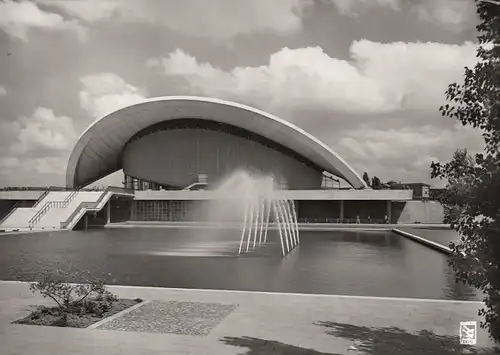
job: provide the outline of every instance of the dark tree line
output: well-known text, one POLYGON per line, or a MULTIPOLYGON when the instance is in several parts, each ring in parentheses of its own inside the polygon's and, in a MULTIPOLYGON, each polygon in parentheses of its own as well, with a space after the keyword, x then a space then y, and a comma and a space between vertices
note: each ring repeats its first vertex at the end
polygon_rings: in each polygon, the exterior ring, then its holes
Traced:
POLYGON ((364 172, 363 177, 362 177, 367 186, 371 187, 374 189, 380 189, 382 188, 382 184, 380 179, 376 176, 375 176, 370 180, 369 176, 367 172, 364 172))

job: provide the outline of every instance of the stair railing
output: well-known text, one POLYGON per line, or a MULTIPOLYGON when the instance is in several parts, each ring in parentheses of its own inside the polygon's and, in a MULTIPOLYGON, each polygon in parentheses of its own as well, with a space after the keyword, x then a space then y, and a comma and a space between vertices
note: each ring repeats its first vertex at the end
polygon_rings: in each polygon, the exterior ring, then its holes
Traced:
POLYGON ((50 192, 50 188, 47 188, 38 199, 34 205, 31 207, 37 207, 41 202, 50 192))
POLYGON ((91 209, 96 209, 103 201, 108 195, 110 193, 108 201, 114 195, 126 195, 130 196, 130 197, 134 195, 134 191, 130 189, 127 189, 119 187, 109 186, 104 190, 102 194, 97 201, 93 202, 81 202, 80 204, 64 222, 61 222, 61 229, 65 229, 74 222, 75 217, 84 209, 88 210, 91 209))
POLYGON ((77 190, 73 191, 72 191, 63 202, 63 206, 64 208, 68 206, 74 199, 76 196, 78 192, 77 190))
POLYGON ((35 215, 30 219, 28 223, 30 228, 32 228, 35 224, 39 222, 42 217, 51 209, 57 207, 62 207, 63 201, 47 201, 49 202, 45 203, 43 207, 35 213, 35 215))
POLYGON ((44 215, 53 208, 65 208, 72 202, 76 195, 78 191, 73 191, 62 201, 49 201, 39 210, 35 214, 29 221, 28 223, 30 228, 33 228, 34 225, 39 222, 44 215))

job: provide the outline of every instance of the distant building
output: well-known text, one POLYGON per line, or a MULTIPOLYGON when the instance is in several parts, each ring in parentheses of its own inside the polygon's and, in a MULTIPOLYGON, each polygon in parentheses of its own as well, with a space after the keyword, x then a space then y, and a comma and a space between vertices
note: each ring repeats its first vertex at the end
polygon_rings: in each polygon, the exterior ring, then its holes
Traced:
POLYGON ((413 200, 426 200, 430 198, 430 185, 428 184, 419 182, 415 183, 406 183, 390 181, 387 184, 391 189, 400 190, 408 189, 413 190, 413 200))
POLYGON ((66 175, 67 188, 77 189, 87 186, 110 174, 123 169, 125 188, 135 191, 129 214, 131 220, 175 221, 202 218, 198 214, 210 200, 217 199, 214 189, 236 173, 243 171, 273 178, 277 188, 286 192, 286 199, 294 202, 297 219, 311 221, 340 221, 346 223, 357 218, 383 221, 386 215, 391 219, 392 203, 411 200, 410 191, 373 191, 345 160, 316 138, 283 120, 262 111, 236 103, 211 98, 174 96, 150 99, 114 112, 94 122, 78 140, 69 159, 66 175))

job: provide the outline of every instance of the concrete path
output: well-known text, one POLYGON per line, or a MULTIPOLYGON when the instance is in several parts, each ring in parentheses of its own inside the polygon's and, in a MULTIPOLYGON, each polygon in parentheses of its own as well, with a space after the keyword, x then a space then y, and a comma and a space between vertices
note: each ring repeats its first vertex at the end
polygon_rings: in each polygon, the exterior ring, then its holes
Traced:
MULTIPOLYGON (((215 354, 291 354, 295 355, 338 354, 412 354, 419 355, 469 353, 490 354, 492 349, 468 349, 458 343, 459 321, 479 320, 476 311, 483 304, 476 302, 466 302, 372 298, 340 296, 282 294, 230 291, 192 290, 114 286, 108 288, 122 298, 141 298, 147 300, 142 306, 107 322, 101 322, 97 328, 76 329, 20 325, 9 323, 27 315, 29 306, 49 302, 31 294, 26 283, 16 282, 0 282, 0 354, 7 355, 103 354, 107 355, 124 354, 215 354), (429 331, 418 335, 423 330, 429 331)), ((478 347, 493 346, 483 331, 478 332, 478 347)))

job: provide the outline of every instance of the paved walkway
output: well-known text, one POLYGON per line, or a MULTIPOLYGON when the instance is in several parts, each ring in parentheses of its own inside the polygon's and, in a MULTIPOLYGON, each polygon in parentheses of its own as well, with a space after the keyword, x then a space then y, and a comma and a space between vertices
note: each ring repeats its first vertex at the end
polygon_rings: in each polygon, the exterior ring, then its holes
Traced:
MULTIPOLYGON (((124 354, 215 354, 291 354, 295 355, 340 354, 411 354, 420 355, 464 353, 465 347, 458 344, 459 321, 478 320, 477 310, 482 303, 443 301, 371 298, 340 296, 282 294, 230 291, 190 290, 112 286, 108 288, 120 297, 127 298, 139 297, 148 301, 136 309, 93 328, 77 329, 19 325, 9 323, 27 315, 29 306, 48 302, 31 294, 26 283, 16 282, 0 282, 0 354, 5 355, 103 354, 107 355, 124 354), (425 329, 431 333, 414 334, 425 329)), ((492 346, 482 330, 478 333, 478 347, 492 346)), ((491 348, 477 353, 491 353, 491 348)))

